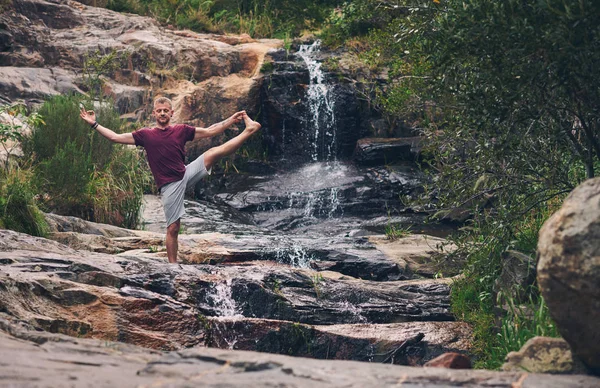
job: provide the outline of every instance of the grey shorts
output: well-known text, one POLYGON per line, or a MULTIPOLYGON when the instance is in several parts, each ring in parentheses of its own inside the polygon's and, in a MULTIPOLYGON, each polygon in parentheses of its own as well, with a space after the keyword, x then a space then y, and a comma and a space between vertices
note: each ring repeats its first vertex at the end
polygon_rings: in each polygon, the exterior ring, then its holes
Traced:
POLYGON ((161 187, 160 192, 166 220, 167 227, 178 220, 185 214, 184 203, 184 197, 186 190, 193 187, 203 178, 210 174, 211 170, 207 171, 204 162, 204 153, 195 160, 186 166, 186 170, 183 178, 179 181, 169 183, 161 187))

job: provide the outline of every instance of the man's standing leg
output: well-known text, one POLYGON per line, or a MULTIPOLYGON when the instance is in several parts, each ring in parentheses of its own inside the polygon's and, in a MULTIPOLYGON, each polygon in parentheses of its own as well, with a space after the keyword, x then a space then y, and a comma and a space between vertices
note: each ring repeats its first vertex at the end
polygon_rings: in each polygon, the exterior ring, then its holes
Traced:
POLYGON ((161 198, 166 220, 166 240, 165 244, 167 249, 167 256, 170 263, 177 263, 178 240, 178 236, 180 228, 180 222, 181 218, 185 213, 184 204, 185 182, 182 178, 182 180, 170 183, 161 188, 161 198))
POLYGON ((178 236, 180 228, 180 218, 178 220, 171 224, 167 228, 166 238, 166 242, 167 254, 169 263, 177 263, 178 241, 178 236))

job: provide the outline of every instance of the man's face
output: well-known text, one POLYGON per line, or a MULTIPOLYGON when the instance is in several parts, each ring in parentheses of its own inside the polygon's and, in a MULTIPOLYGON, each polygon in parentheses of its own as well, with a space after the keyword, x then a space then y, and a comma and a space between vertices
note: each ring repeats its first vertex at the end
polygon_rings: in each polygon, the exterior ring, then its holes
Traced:
POLYGON ((159 103, 154 105, 153 114, 157 122, 161 126, 167 126, 169 123, 172 116, 174 112, 169 104, 165 103, 159 103))

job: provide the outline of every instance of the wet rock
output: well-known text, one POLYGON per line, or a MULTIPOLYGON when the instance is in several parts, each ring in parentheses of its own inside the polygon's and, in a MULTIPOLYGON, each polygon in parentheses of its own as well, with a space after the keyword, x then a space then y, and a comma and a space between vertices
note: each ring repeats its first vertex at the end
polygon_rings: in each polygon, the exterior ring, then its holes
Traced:
MULTIPOLYGON (((261 104, 263 139, 269 150, 269 158, 285 165, 294 165, 311 161, 331 160, 350 157, 356 140, 366 131, 361 126, 360 105, 354 89, 351 85, 335 82, 329 82, 330 74, 325 73, 321 90, 326 90, 325 94, 328 101, 318 101, 318 105, 327 105, 335 117, 335 129, 325 130, 331 119, 324 113, 316 115, 312 111, 306 98, 310 92, 311 82, 317 82, 316 78, 311 81, 308 67, 299 53, 289 53, 284 50, 269 53, 272 62, 273 71, 266 74, 260 96, 261 104), (315 131, 320 125, 322 130, 315 131), (324 144, 332 144, 330 148, 324 144), (335 136, 335 142, 331 141, 335 136)), ((321 62, 324 58, 315 53, 314 61, 321 62)))
POLYGON ((387 363, 403 365, 421 365, 428 359, 438 354, 451 350, 469 351, 470 343, 456 340, 470 336, 470 327, 464 323, 446 322, 420 322, 379 325, 361 324, 347 325, 313 326, 288 322, 241 318, 207 318, 205 325, 207 329, 207 344, 212 347, 226 348, 240 350, 255 350, 265 352, 324 359, 340 359, 387 363))
POLYGON ((121 343, 69 337, 62 335, 36 331, 30 326, 0 313, 0 362, 4 367, 3 383, 11 385, 34 385, 43 386, 84 385, 122 387, 138 386, 183 387, 198 382, 207 387, 238 386, 264 386, 265 382, 282 387, 294 387, 310 385, 317 387, 361 387, 385 384, 425 385, 432 387, 455 385, 478 387, 498 386, 503 387, 520 386, 530 388, 590 388, 598 386, 600 379, 590 376, 554 376, 513 372, 477 371, 457 371, 434 368, 418 368, 346 361, 316 360, 263 353, 205 348, 201 347, 171 352, 159 352, 121 343))
POLYGON ((428 278, 432 278, 441 274, 447 277, 458 275, 462 267, 463 262, 449 255, 457 248, 444 239, 431 236, 417 234, 414 234, 395 239, 390 239, 384 236, 373 236, 369 237, 369 241, 373 244, 388 257, 398 264, 406 275, 414 274, 428 278))
MULTIPOLYGON (((127 244, 148 244, 147 237, 135 237, 115 238, 124 252, 116 256, 89 252, 84 254, 57 243, 43 243, 44 239, 35 239, 36 251, 29 251, 26 236, 21 243, 17 233, 5 232, 3 241, 8 241, 0 255, 3 271, 11 275, 5 281, 22 284, 31 305, 45 306, 37 312, 46 311, 49 319, 64 319, 63 315, 74 317, 69 310, 79 308, 73 300, 87 301, 84 305, 97 304, 99 316, 108 307, 105 302, 109 294, 113 313, 131 323, 125 327, 117 326, 121 332, 129 332, 133 322, 146 319, 139 312, 166 309, 172 312, 183 306, 184 317, 193 316, 195 311, 208 315, 219 316, 225 299, 234 306, 237 312, 245 316, 278 319, 315 324, 319 323, 368 322, 440 321, 453 319, 449 311, 449 288, 445 281, 380 282, 362 281, 343 275, 333 276, 308 269, 295 269, 273 262, 255 263, 246 261, 244 265, 206 266, 185 266, 180 269, 164 264, 164 258, 156 259, 165 252, 142 255, 127 248, 127 244), (125 306, 128 299, 133 298, 131 308, 114 306, 125 306), (226 298, 218 293, 222 291, 229 292, 226 298)), ((5 311, 13 311, 25 319, 33 312, 22 306, 17 294, 13 294, 13 283, 7 284, 4 288, 5 311)), ((223 248, 216 247, 214 234, 195 248, 205 247, 214 253, 223 248)), ((180 318, 181 323, 193 328, 195 322, 180 318)), ((199 242, 199 237, 193 235, 188 237, 199 242)), ((92 323, 92 334, 98 333, 92 323)), ((148 232, 139 232, 147 236, 153 236, 148 232)), ((162 327, 158 322, 151 327, 162 327)))
POLYGON ((506 363, 502 366, 502 370, 509 371, 525 371, 533 373, 574 374, 586 374, 587 370, 583 364, 572 356, 571 349, 568 343, 561 338, 535 337, 525 343, 521 349, 517 352, 510 352, 506 357, 506 363))
POLYGON ((367 165, 377 165, 390 163, 402 160, 415 160, 419 157, 422 139, 421 137, 411 137, 407 138, 364 138, 357 141, 354 153, 353 160, 360 164, 367 165))
POLYGON ((449 353, 445 353, 431 360, 424 364, 425 367, 437 367, 451 369, 472 369, 471 362, 468 356, 458 353, 451 352, 449 353))
POLYGON ((574 354, 596 373, 600 374, 600 333, 597 326, 600 321, 600 237, 600 208, 599 204, 600 192, 600 179, 596 178, 584 182, 569 195, 561 207, 544 225, 540 231, 538 246, 538 254, 537 279, 543 296, 562 336, 570 345, 574 354))
POLYGON ((426 213, 416 214, 411 211, 405 212, 405 205, 399 200, 399 193, 408 194, 415 194, 422 185, 422 174, 413 166, 398 165, 390 168, 368 168, 362 169, 344 162, 331 162, 310 164, 274 174, 234 176, 213 187, 210 182, 203 184, 203 189, 200 195, 201 200, 216 203, 222 203, 242 212, 251 214, 256 225, 274 231, 333 236, 343 234, 348 229, 355 229, 363 225, 371 232, 382 233, 390 221, 390 217, 396 217, 418 229, 422 227, 426 213))

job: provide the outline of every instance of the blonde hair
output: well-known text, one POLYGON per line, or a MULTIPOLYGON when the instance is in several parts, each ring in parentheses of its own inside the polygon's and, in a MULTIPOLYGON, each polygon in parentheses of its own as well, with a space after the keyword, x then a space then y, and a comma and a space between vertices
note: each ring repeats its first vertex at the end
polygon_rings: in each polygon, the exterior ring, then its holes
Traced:
POLYGON ((153 104, 154 108, 157 104, 168 104, 172 110, 173 105, 171 100, 165 97, 159 97, 155 99, 153 104))

